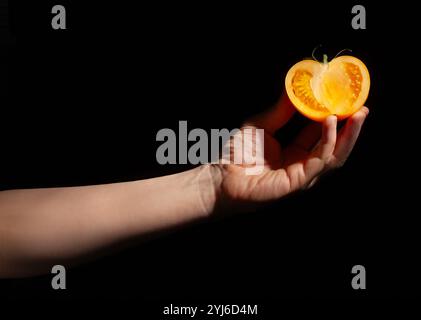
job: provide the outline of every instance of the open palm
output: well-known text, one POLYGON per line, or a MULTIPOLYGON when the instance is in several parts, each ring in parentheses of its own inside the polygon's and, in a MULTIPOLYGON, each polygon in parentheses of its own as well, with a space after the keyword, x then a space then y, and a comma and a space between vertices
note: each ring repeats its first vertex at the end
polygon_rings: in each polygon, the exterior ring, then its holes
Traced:
MULTIPOLYGON (((232 163, 217 165, 221 174, 220 185, 220 190, 223 200, 252 203, 274 200, 287 195, 297 190, 306 188, 312 185, 320 175, 329 170, 342 166, 353 149, 369 109, 364 107, 348 119, 344 127, 337 133, 337 120, 335 116, 330 116, 322 123, 312 123, 301 132, 290 145, 283 148, 274 137, 274 133, 289 121, 295 111, 291 105, 288 98, 284 95, 276 106, 271 109, 248 120, 244 125, 241 132, 247 128, 258 129, 264 129, 264 152, 261 156, 260 163, 264 163, 263 171, 257 175, 247 175, 246 170, 249 165, 232 163)), ((236 152, 235 146, 231 141, 230 146, 232 155, 236 152)), ((233 139, 244 139, 244 134, 239 134, 233 139)))

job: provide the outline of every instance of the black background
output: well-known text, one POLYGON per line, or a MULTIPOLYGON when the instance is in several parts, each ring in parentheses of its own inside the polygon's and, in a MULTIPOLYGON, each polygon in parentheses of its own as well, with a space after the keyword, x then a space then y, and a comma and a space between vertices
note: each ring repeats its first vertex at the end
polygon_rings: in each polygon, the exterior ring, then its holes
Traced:
MULTIPOLYGON (((319 59, 324 52, 331 58, 346 47, 366 63, 371 75, 371 90, 367 105, 371 111, 354 152, 344 167, 324 179, 313 189, 252 213, 192 226, 147 243, 68 271, 68 290, 56 292, 50 288, 50 276, 0 281, 0 295, 5 298, 75 299, 80 298, 127 298, 159 305, 180 302, 250 302, 270 308, 281 298, 302 297, 352 298, 411 297, 418 291, 417 239, 418 189, 418 143, 417 117, 419 105, 416 77, 418 71, 416 45, 418 30, 413 8, 402 2, 394 6, 364 3, 304 3, 251 4, 215 2, 151 3, 88 1, 59 2, 67 8, 67 30, 51 30, 52 3, 18 2, 9 3, 11 35, 4 34, 2 46, 2 70, 8 70, 8 80, 3 82, 0 124, 2 145, 0 175, 1 189, 78 185, 133 180, 186 170, 189 166, 161 166, 156 163, 156 131, 166 127, 177 130, 179 120, 188 120, 189 128, 237 128, 245 118, 270 106, 280 97, 287 68, 301 59, 310 56, 314 46, 323 45, 316 53, 319 59), (357 264, 365 265, 367 272, 367 291, 351 289, 351 267, 357 264), (354 4, 363 4, 367 11, 367 30, 353 30, 351 9, 354 4)), ((297 114, 278 136, 286 140, 308 121, 297 114)))

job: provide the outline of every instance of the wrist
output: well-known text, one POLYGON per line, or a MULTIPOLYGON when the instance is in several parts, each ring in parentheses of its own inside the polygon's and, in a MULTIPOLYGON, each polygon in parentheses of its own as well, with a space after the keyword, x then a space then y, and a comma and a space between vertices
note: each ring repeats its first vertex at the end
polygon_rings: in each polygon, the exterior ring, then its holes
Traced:
POLYGON ((221 196, 222 174, 221 168, 219 166, 211 164, 205 164, 193 170, 198 170, 197 179, 197 184, 199 192, 200 201, 201 201, 204 213, 205 216, 209 216, 214 214, 217 210, 219 206, 218 204, 221 196))

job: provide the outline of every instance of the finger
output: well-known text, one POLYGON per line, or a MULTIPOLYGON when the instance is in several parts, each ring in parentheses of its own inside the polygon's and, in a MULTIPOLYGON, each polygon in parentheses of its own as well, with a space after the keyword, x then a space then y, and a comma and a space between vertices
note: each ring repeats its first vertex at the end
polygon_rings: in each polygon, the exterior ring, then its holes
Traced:
POLYGON ((288 96, 284 91, 282 95, 282 96, 276 104, 274 114, 271 115, 277 120, 273 122, 275 123, 274 130, 275 131, 283 127, 292 117, 295 113, 296 109, 292 104, 288 96))
POLYGON ((284 92, 279 101, 271 108, 251 118, 246 121, 245 126, 252 125, 264 129, 272 134, 274 133, 288 122, 295 112, 296 110, 293 106, 288 97, 284 92))
POLYGON ((338 165, 340 165, 344 163, 350 154, 356 142, 360 132, 363 124, 369 112, 368 108, 364 107, 359 111, 357 112, 348 119, 346 123, 344 128, 342 128, 338 138, 337 144, 333 154, 338 165))
POLYGON ((288 183, 288 192, 292 192, 301 189, 306 188, 316 177, 322 173, 325 167, 325 162, 317 157, 310 157, 304 161, 300 161, 293 163, 289 164, 286 168, 279 169, 277 173, 280 177, 283 173, 288 183))
POLYGON ((304 128, 295 139, 292 144, 292 146, 293 146, 304 151, 311 151, 318 141, 320 140, 322 128, 319 122, 313 122, 304 128))
POLYGON ((322 132, 319 144, 315 150, 303 161, 297 161, 290 163, 286 166, 285 171, 289 179, 290 192, 298 189, 307 187, 310 182, 322 173, 326 166, 326 162, 330 157, 335 149, 336 139, 336 130, 337 120, 336 116, 330 116, 322 123, 322 132))
POLYGON ((328 159, 333 153, 335 149, 336 142, 337 136, 337 129, 336 131, 337 123, 337 117, 332 115, 327 117, 324 121, 322 125, 322 135, 319 144, 315 150, 314 149, 313 155, 319 158, 324 161, 328 159))
POLYGON ((320 176, 317 176, 311 180, 307 187, 308 189, 313 187, 318 181, 320 176))

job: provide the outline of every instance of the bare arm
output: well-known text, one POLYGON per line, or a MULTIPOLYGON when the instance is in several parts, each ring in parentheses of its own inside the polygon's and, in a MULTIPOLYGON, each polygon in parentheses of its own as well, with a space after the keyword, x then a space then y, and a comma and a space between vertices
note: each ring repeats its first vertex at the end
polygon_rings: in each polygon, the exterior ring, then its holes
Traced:
POLYGON ((247 175, 243 164, 224 164, 204 165, 192 170, 174 175, 139 181, 94 186, 6 191, 0 192, 0 277, 25 276, 48 272, 54 264, 84 260, 96 253, 129 239, 205 217, 215 211, 215 207, 239 211, 245 207, 250 208, 257 204, 282 198, 292 192, 309 187, 325 172, 343 165, 353 149, 368 112, 368 108, 363 108, 348 119, 344 127, 338 133, 336 117, 330 116, 321 124, 314 123, 302 131, 291 145, 282 149, 272 134, 288 121, 294 112, 287 100, 282 99, 275 107, 249 120, 245 126, 265 129, 265 151, 260 162, 265 164, 263 172, 258 175, 247 175))
POLYGON ((60 188, 14 190, 0 192, 0 277, 14 277, 49 272, 54 264, 58 264, 64 261, 72 261, 84 256, 88 256, 98 251, 133 237, 205 217, 211 212, 215 197, 210 172, 210 166, 203 166, 192 170, 173 175, 138 181, 91 186, 60 188))

